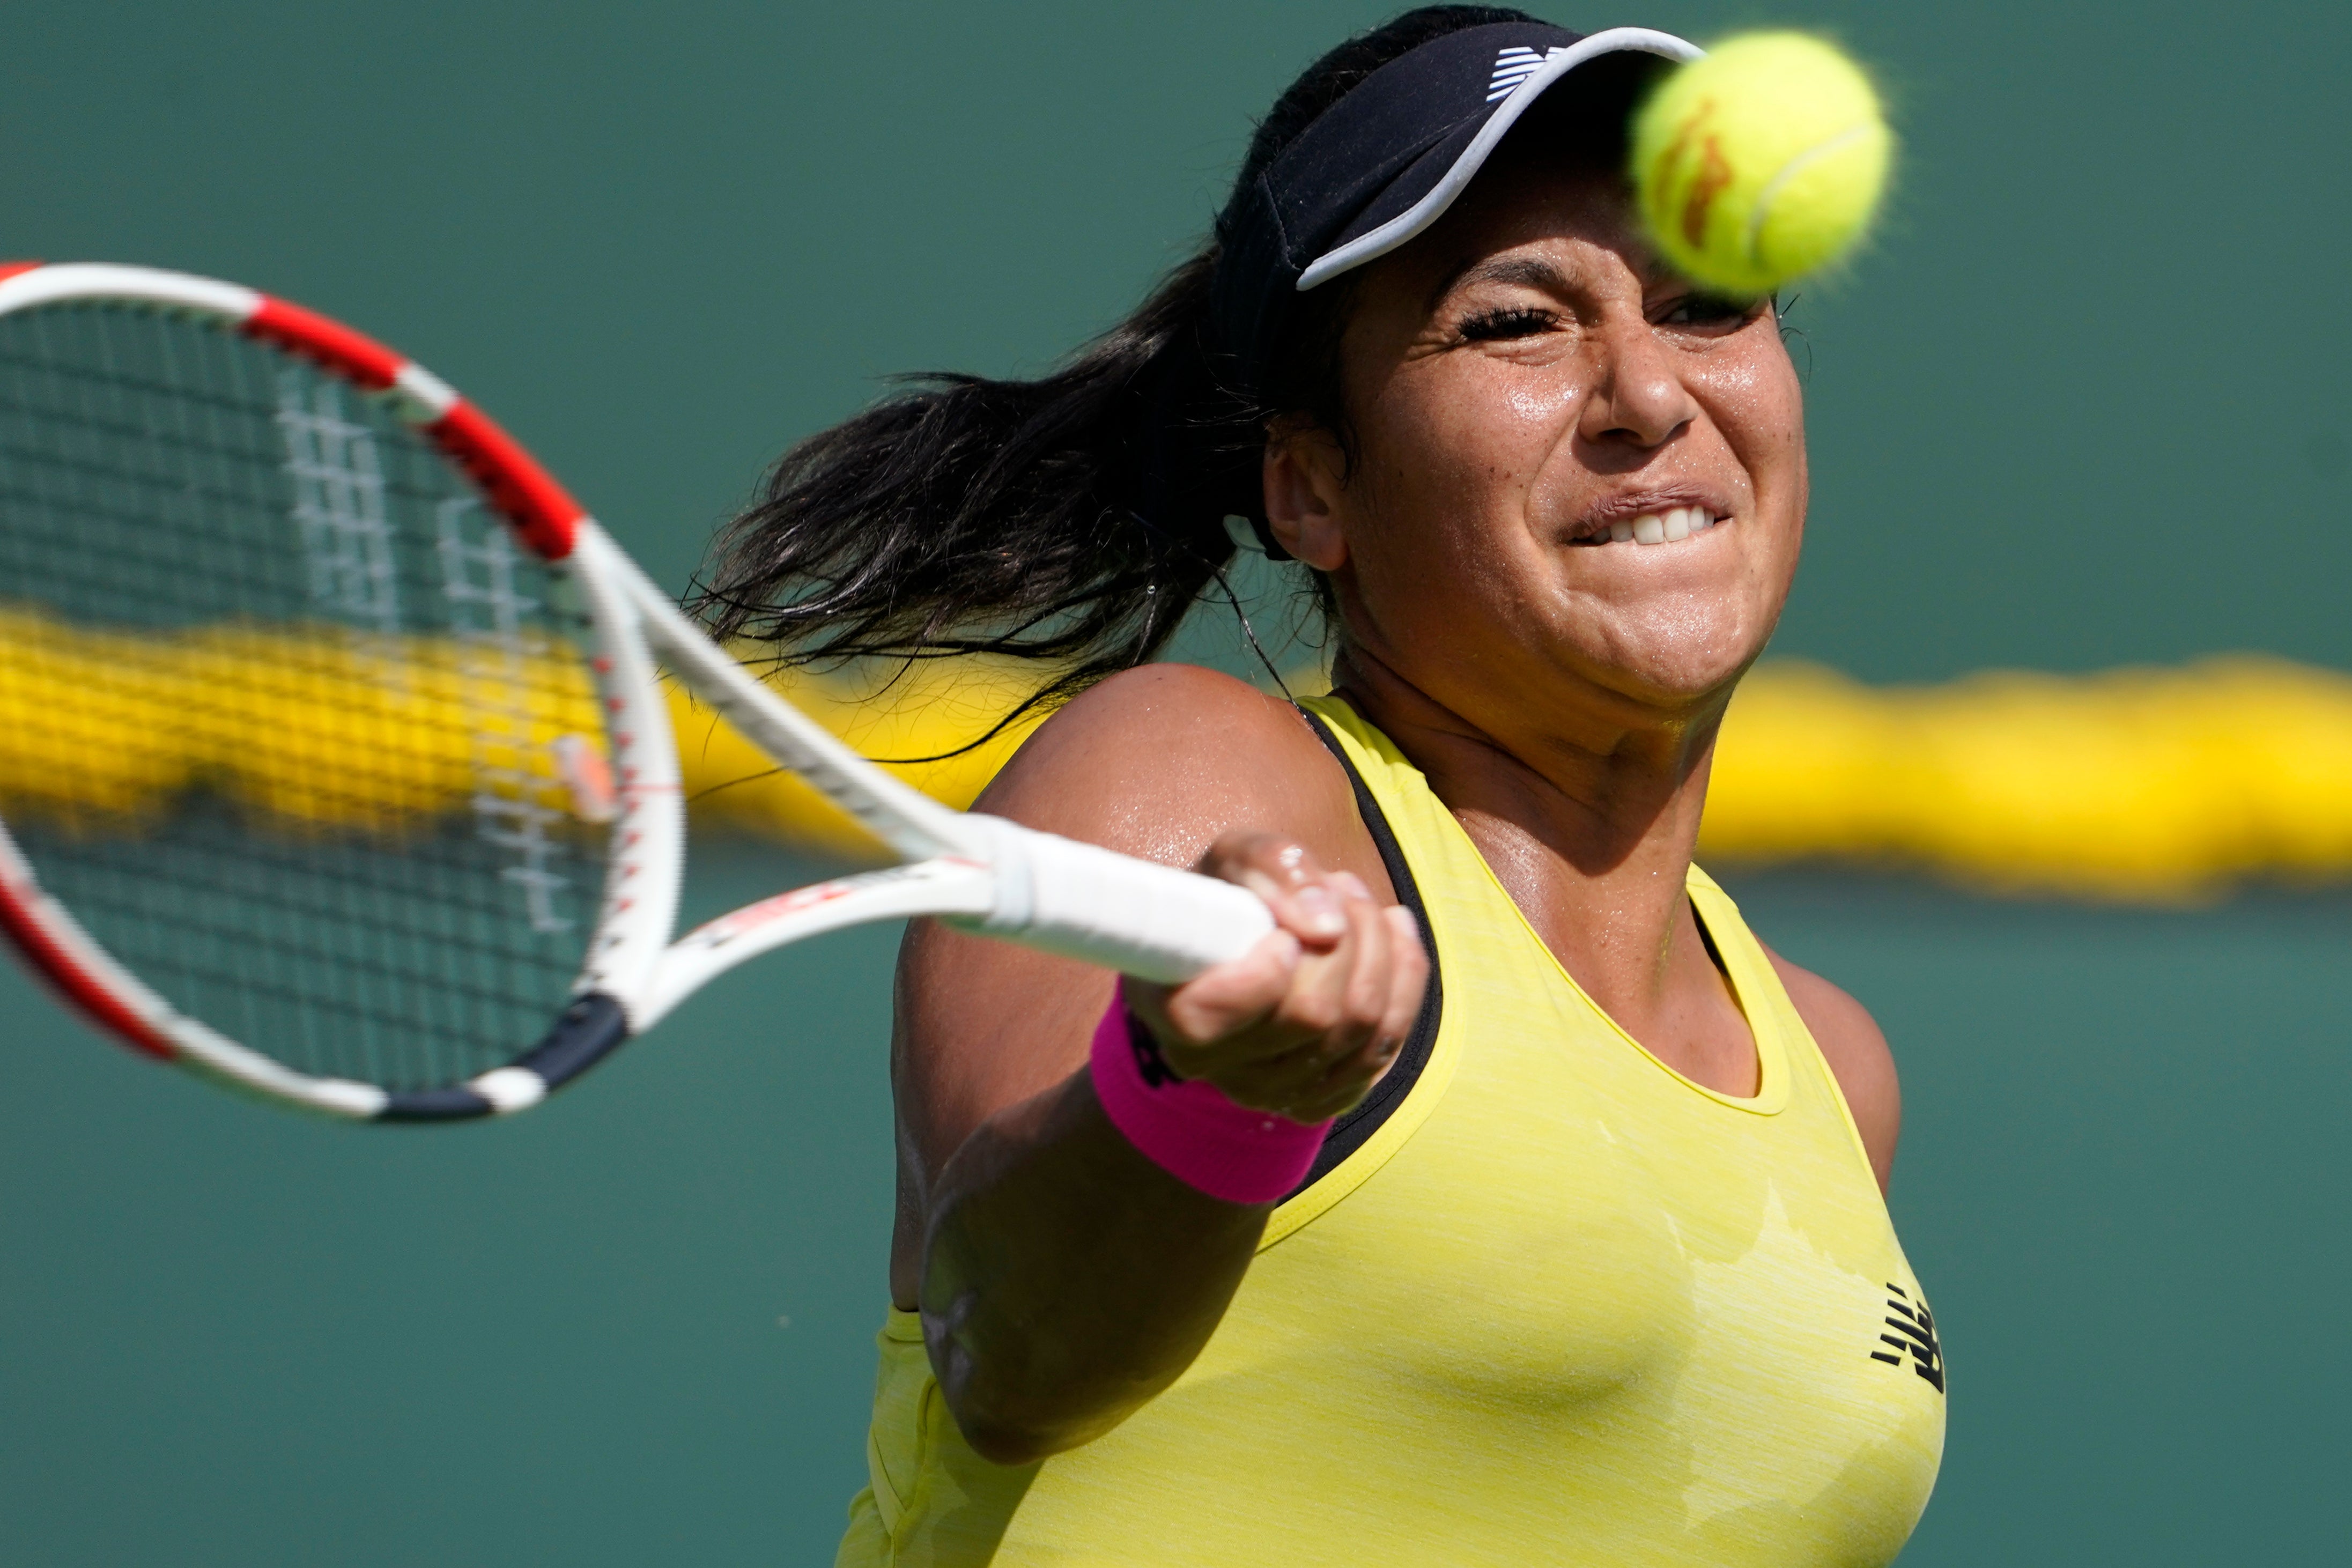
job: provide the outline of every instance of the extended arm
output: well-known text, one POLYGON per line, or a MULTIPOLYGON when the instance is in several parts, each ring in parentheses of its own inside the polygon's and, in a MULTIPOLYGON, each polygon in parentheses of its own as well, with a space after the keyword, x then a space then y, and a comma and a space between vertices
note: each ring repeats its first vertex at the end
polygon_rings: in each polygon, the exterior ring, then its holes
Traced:
MULTIPOLYGON (((1087 967, 925 926, 911 931, 901 964, 896 1068, 901 1139, 901 1216, 893 1284, 902 1304, 918 1304, 942 1394, 974 1449, 1001 1463, 1022 1463, 1097 1436, 1167 1386, 1207 1342, 1246 1268, 1271 1205, 1226 1203, 1192 1189, 1138 1152, 1105 1116, 1084 1064, 1095 1025, 1111 1000, 1111 976, 1087 967)), ((1294 713, 1219 677, 1141 671, 1075 704, 1040 734, 982 805, 1037 826, 1226 876, 1266 895, 1282 927, 1250 955, 1173 991, 1129 984, 1129 994, 1178 1075, 1212 1082, 1235 1101, 1313 1123, 1360 1100, 1400 1045, 1418 1005, 1426 963, 1408 918, 1372 893, 1379 868, 1336 768, 1294 713)))

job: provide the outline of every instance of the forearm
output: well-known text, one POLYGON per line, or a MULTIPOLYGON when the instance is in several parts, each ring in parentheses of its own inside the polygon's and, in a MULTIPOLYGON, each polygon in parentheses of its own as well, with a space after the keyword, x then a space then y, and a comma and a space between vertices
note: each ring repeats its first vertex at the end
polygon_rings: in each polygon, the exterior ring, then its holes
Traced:
POLYGON ((1246 1268, 1271 1208, 1224 1203, 1186 1185, 1139 1153, 1104 1115, 1087 1072, 992 1116, 967 1139, 941 1173, 926 1238, 919 1297, 926 1338, 944 1396, 968 1442, 998 1463, 1024 1463, 1100 1436, 1167 1386, 1191 1363, 1215 1328, 1246 1268))

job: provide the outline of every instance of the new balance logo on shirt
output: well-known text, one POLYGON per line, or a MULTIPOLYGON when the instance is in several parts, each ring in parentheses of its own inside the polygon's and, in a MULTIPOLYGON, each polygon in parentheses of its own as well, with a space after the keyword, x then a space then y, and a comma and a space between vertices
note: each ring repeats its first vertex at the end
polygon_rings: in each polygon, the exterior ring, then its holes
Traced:
POLYGON ((1944 1367, 1932 1314, 1924 1300, 1916 1301, 1899 1287, 1890 1282, 1886 1289, 1892 1293, 1885 1303, 1890 1314, 1884 1321, 1890 1331, 1878 1336, 1882 1342, 1894 1348, 1894 1352, 1871 1351, 1871 1358, 1895 1366, 1904 1365, 1906 1356, 1917 1376, 1932 1384, 1941 1394, 1945 1389, 1944 1367))

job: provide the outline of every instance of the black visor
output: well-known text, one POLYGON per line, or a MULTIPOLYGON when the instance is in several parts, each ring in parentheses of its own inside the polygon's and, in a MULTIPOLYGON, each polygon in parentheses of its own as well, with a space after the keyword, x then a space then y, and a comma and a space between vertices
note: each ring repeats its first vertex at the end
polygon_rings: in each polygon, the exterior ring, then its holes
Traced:
POLYGON ((1213 285, 1215 324, 1234 390, 1255 398, 1295 296, 1404 244, 1442 217, 1516 121, 1547 89, 1582 63, 1604 55, 1637 51, 1680 62, 1703 52, 1680 38, 1650 29, 1620 27, 1587 36, 1540 24, 1502 23, 1472 27, 1434 38, 1374 71, 1318 117, 1256 178, 1237 192, 1217 224, 1222 250, 1213 285))

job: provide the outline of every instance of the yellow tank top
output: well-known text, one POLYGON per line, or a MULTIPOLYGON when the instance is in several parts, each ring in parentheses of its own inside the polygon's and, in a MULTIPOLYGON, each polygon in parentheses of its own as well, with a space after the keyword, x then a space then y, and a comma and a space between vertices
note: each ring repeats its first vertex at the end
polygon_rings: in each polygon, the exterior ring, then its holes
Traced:
POLYGON ((837 1564, 1348 1568, 1542 1564, 1644 1565, 1881 1564, 1893 1561, 1925 1507, 1940 1459, 1945 1421, 1942 1362, 1926 1302, 1905 1260, 1834 1079, 1732 901, 1695 867, 1687 889, 1754 1033, 1762 1071, 1754 1099, 1721 1095, 1678 1076, 1619 1029, 1558 965, 1418 771, 1342 701, 1310 700, 1401 848, 1435 945, 1443 1003, 1425 1063, 1376 1132, 1276 1210, 1246 1279, 1201 1357, 1169 1390, 1108 1436, 1034 1466, 998 1468, 968 1448, 939 1395, 915 1315, 893 1310, 884 1330, 868 1465, 837 1564))

